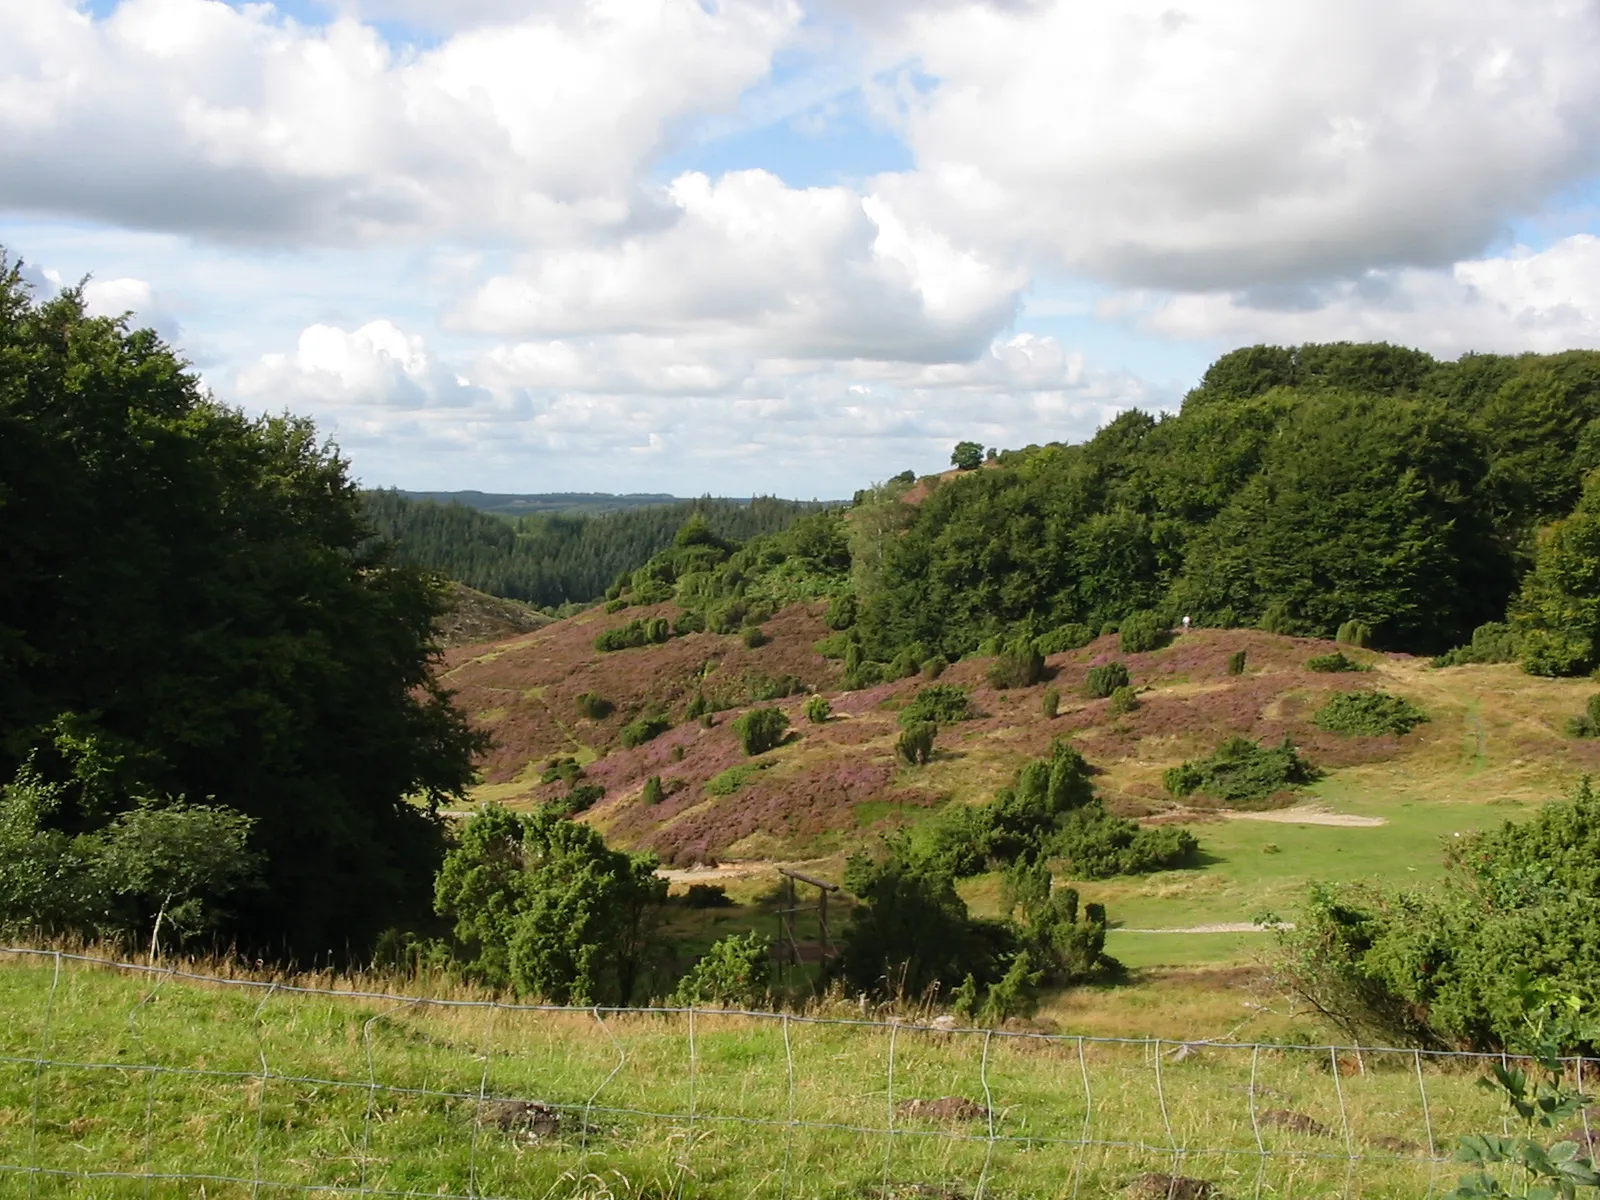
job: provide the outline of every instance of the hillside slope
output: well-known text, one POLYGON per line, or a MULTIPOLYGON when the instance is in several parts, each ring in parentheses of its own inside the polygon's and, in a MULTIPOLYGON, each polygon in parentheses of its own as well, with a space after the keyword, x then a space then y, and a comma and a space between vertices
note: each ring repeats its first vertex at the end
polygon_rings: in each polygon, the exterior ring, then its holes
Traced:
POLYGON ((1031 687, 997 691, 984 678, 989 659, 975 658, 952 665, 938 681, 968 688, 979 716, 941 730, 933 762, 919 768, 896 758, 897 712, 926 682, 917 677, 841 693, 842 666, 814 649, 825 632, 820 605, 788 607, 765 624, 769 644, 750 649, 738 636, 695 633, 662 644, 601 654, 592 647, 596 635, 634 619, 676 615, 669 604, 608 615, 596 610, 507 641, 452 651, 444 678, 474 722, 495 737, 477 796, 518 806, 556 798, 566 785, 539 779, 549 760, 570 755, 583 765, 585 782, 605 788, 604 798, 585 815, 621 844, 656 849, 668 864, 755 857, 816 858, 839 852, 942 803, 984 801, 1057 737, 1069 737, 1096 769, 1098 788, 1112 810, 1147 820, 1207 822, 1216 815, 1174 802, 1161 788, 1164 769, 1202 756, 1233 735, 1272 745, 1288 737, 1325 776, 1310 793, 1339 792, 1359 779, 1364 793, 1428 800, 1532 801, 1557 793, 1581 773, 1600 768, 1600 741, 1569 739, 1560 732, 1566 716, 1581 710, 1592 683, 1529 678, 1508 665, 1434 669, 1407 655, 1354 652, 1372 671, 1323 675, 1306 669, 1307 658, 1334 649, 1332 643, 1247 630, 1196 630, 1151 653, 1122 655, 1115 634, 1047 660, 1047 679, 1031 687), (1432 718, 1407 736, 1347 736, 1318 729, 1310 717, 1330 694, 1376 687, 1414 700, 1432 718), (793 724, 790 742, 758 760, 745 759, 730 725, 758 697, 796 691, 773 702, 793 724), (1083 694, 1088 669, 1111 660, 1125 662, 1142 703, 1122 716, 1083 694), (673 728, 632 749, 622 746, 622 726, 644 712, 663 712, 673 728), (706 781, 748 760, 764 764, 730 795, 707 794, 706 781), (684 715, 697 691, 729 707, 709 729, 684 715), (835 715, 822 726, 805 722, 801 689, 828 695, 835 715), (576 700, 584 692, 605 697, 617 710, 603 721, 579 717, 576 700), (667 795, 659 805, 642 804, 639 793, 650 775, 660 775, 667 795), (1227 658, 1242 649, 1248 657, 1244 675, 1228 675, 1227 658), (1059 715, 1042 715, 1045 688, 1060 692, 1059 715))

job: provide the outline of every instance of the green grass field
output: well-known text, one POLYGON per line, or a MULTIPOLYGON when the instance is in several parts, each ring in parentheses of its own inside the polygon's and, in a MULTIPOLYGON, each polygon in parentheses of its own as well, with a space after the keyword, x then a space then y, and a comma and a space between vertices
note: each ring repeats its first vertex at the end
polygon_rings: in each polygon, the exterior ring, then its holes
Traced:
POLYGON ((1143 1171, 1169 1171, 1210 1180, 1230 1195, 1414 1197, 1441 1190, 1452 1169, 1429 1156, 1462 1132, 1500 1128, 1495 1099, 1474 1086, 1476 1065, 1373 1052, 1333 1055, 1327 1049, 1206 1047, 1177 1055, 1178 1045, 936 1031, 931 1028, 710 1014, 607 1015, 527 1011, 211 985, 66 962, 58 979, 50 959, 7 957, 0 965, 0 1189, 12 1195, 247 1197, 310 1188, 336 1193, 520 1197, 973 1196, 1020 1197, 1117 1195, 1143 1171), (958 1096, 987 1111, 955 1119, 920 1117, 903 1102, 958 1096), (527 1128, 495 1100, 539 1101, 560 1111, 553 1127, 527 1128))

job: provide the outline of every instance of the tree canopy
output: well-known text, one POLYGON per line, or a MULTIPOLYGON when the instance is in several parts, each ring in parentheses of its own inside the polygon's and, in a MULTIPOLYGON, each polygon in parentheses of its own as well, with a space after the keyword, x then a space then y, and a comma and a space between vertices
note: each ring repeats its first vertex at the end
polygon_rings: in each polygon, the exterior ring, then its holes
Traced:
POLYGON ((36 811, 41 834, 121 836, 145 847, 162 832, 192 838, 204 819, 247 834, 258 886, 238 889, 218 935, 258 949, 308 958, 358 952, 384 928, 427 913, 432 874, 443 852, 442 828, 428 806, 463 789, 477 740, 430 673, 442 582, 425 571, 395 563, 368 523, 346 464, 307 421, 287 416, 252 418, 210 399, 191 370, 151 331, 87 315, 77 289, 36 302, 15 264, 0 257, 0 775, 49 789, 52 804, 36 811))

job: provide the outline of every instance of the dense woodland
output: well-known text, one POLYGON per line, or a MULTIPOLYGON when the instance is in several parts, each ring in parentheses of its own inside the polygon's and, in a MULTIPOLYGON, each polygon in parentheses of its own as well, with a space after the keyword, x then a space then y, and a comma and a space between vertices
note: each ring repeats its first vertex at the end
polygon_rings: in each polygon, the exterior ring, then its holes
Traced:
POLYGON ((633 569, 670 544, 679 527, 697 517, 720 536, 741 541, 785 529, 796 517, 819 507, 815 504, 761 497, 747 502, 710 498, 630 508, 597 514, 540 514, 516 517, 495 516, 463 503, 411 498, 395 490, 363 492, 366 514, 380 534, 393 543, 396 559, 436 570, 479 590, 545 607, 592 601, 600 595, 619 573, 633 569))
POLYGON ((426 806, 462 793, 481 742, 432 677, 432 624, 444 606, 439 580, 395 561, 371 530, 346 464, 322 442, 309 422, 285 416, 254 419, 217 403, 153 332, 86 315, 79 291, 36 303, 16 267, 0 255, 0 782, 0 926, 147 942, 159 926, 170 940, 201 937, 303 962, 364 953, 384 928, 427 920, 446 830, 426 806))
POLYGON ((1393 345, 1341 345, 1243 349, 1219 359, 1174 415, 1125 412, 1085 444, 1030 446, 942 478, 896 479, 860 494, 847 516, 825 513, 738 548, 671 548, 613 585, 615 603, 672 598, 716 627, 790 600, 830 598, 842 638, 836 649, 866 664, 901 664, 900 675, 930 658, 1049 646, 1133 621, 1165 629, 1187 614, 1197 626, 1258 626, 1273 632, 1326 636, 1353 621, 1377 647, 1435 654, 1457 647, 1455 661, 1519 658, 1540 674, 1574 674, 1600 665, 1600 482, 1585 482, 1600 464, 1600 353, 1466 357, 1451 363, 1393 345))

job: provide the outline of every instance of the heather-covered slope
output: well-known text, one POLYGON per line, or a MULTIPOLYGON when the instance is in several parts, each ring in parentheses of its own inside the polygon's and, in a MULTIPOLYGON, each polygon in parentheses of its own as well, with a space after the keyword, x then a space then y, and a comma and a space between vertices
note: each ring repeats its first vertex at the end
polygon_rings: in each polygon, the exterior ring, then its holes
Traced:
MULTIPOLYGON (((1332 643, 1245 630, 1196 630, 1151 653, 1123 654, 1115 634, 1047 660, 1047 678, 1030 687, 998 690, 986 681, 987 658, 952 664, 938 681, 969 688, 976 717, 941 729, 932 762, 914 767, 896 757, 897 713, 928 682, 919 676, 852 692, 840 692, 842 667, 815 650, 826 631, 819 604, 790 606, 765 623, 769 643, 750 649, 739 636, 695 632, 657 645, 604 653, 594 650, 595 635, 633 620, 676 616, 674 605, 581 615, 515 639, 451 652, 445 679, 475 723, 496 738, 477 796, 521 806, 559 797, 568 783, 539 781, 550 760, 570 755, 583 765, 583 783, 604 787, 604 796, 585 815, 619 844, 656 848, 666 862, 683 865, 726 858, 822 857, 863 844, 872 831, 913 820, 944 803, 984 801, 1057 738, 1069 737, 1097 770, 1097 788, 1114 811, 1148 820, 1205 820, 1216 802, 1194 796, 1180 805, 1161 786, 1164 770, 1203 757, 1233 735, 1271 746, 1288 738, 1324 776, 1323 790, 1355 777, 1381 779, 1384 791, 1434 799, 1543 798, 1600 764, 1600 741, 1567 738, 1564 719, 1582 710, 1589 683, 1533 679, 1506 665, 1434 669, 1412 656, 1348 651, 1371 671, 1326 674, 1306 669, 1308 658, 1333 651, 1332 643), (1407 735, 1353 736, 1322 730, 1310 719, 1330 694, 1376 688, 1412 699, 1431 719, 1407 735), (742 754, 731 720, 757 701, 777 705, 792 721, 789 743, 754 760, 742 754), (1089 668, 1112 660, 1126 663, 1140 706, 1124 715, 1083 693, 1089 668), (666 714, 672 728, 633 749, 621 744, 624 725, 651 711, 666 714), (736 788, 718 796, 706 783, 743 762, 762 765, 736 788), (806 722, 802 689, 827 695, 834 715, 821 725, 806 722), (697 692, 728 708, 709 727, 685 715, 697 692), (601 721, 579 716, 577 698, 585 692, 610 700, 616 711, 601 721), (652 806, 640 797, 649 776, 660 776, 666 798, 652 806), (1060 693, 1058 716, 1042 713, 1047 688, 1060 693), (1242 649, 1246 672, 1230 676, 1227 659, 1242 649)), ((1293 803, 1284 793, 1261 803, 1293 803)))

